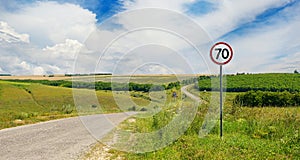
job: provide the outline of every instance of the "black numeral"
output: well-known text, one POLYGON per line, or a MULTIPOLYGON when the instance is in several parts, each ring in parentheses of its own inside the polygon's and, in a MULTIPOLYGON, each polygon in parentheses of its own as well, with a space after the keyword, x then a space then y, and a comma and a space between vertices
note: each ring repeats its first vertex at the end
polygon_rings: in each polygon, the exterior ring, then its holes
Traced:
POLYGON ((215 51, 218 51, 216 58, 217 59, 221 58, 220 57, 220 54, 222 54, 222 58, 224 59, 228 59, 230 55, 229 50, 227 48, 221 49, 223 48, 216 48, 215 51))

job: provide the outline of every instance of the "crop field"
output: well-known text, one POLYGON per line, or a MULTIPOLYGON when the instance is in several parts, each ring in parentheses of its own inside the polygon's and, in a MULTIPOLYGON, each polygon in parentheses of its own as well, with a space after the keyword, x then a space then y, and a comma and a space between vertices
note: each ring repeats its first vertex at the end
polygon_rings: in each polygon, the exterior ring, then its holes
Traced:
MULTIPOLYGON (((227 75, 225 79, 224 87, 225 87, 227 92, 238 92, 255 91, 259 90, 260 91, 266 91, 277 92, 287 91, 291 92, 295 91, 299 92, 300 90, 300 74, 278 73, 269 73, 267 74, 254 74, 232 75, 227 75)), ((219 88, 212 88, 212 85, 217 87, 218 81, 218 77, 212 76, 213 77, 206 76, 203 76, 199 77, 199 89, 202 91, 207 90, 205 91, 210 91, 219 88)))

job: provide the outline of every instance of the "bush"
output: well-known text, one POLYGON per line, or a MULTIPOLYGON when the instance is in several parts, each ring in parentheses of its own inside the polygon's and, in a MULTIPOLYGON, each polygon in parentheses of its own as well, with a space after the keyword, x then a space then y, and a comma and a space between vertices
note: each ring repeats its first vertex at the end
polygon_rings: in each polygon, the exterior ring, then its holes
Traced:
POLYGON ((136 111, 136 106, 132 106, 131 108, 128 108, 128 111, 136 111))
POLYGON ((259 107, 272 106, 281 107, 294 106, 298 106, 300 103, 300 93, 291 93, 286 91, 282 92, 270 92, 254 91, 250 91, 245 93, 237 95, 234 100, 235 105, 236 104, 239 104, 240 106, 259 107))
POLYGON ((141 108, 140 111, 147 111, 147 109, 145 108, 141 108))

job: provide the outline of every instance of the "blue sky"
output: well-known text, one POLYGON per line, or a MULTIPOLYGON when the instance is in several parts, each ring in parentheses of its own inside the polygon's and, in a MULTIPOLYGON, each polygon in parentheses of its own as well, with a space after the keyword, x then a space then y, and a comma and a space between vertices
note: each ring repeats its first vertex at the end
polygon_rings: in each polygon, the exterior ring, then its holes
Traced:
MULTIPOLYGON (((110 39, 126 33, 124 40, 125 45, 118 45, 122 40, 114 43, 109 55, 101 59, 103 65, 98 71, 94 65, 94 71, 112 72, 120 60, 125 57, 129 48, 139 47, 152 42, 159 43, 157 39, 168 41, 167 48, 174 50, 193 67, 193 71, 200 73, 205 73, 215 69, 206 52, 212 44, 218 41, 226 41, 233 46, 235 53, 233 61, 226 68, 226 73, 247 72, 292 72, 296 69, 300 71, 300 34, 298 30, 300 26, 300 1, 296 0, 237 1, 233 0, 175 0, 156 1, 148 0, 57 0, 53 1, 43 0, 38 1, 34 0, 0 0, 0 53, 3 58, 0 59, 0 73, 23 74, 34 74, 65 73, 74 72, 74 64, 80 51, 88 49, 87 41, 98 29, 101 33, 101 38, 97 43, 101 44, 104 39, 110 39), (173 37, 154 31, 152 35, 147 32, 129 35, 127 32, 134 26, 147 23, 150 21, 157 26, 173 26, 174 32, 186 29, 186 38, 200 40, 195 42, 201 52, 201 64, 194 60, 200 58, 192 55, 192 48, 187 47, 176 40, 167 39, 173 37), (157 8, 170 11, 170 16, 152 19, 150 14, 135 11, 146 8, 157 8), (197 33, 188 33, 190 26, 195 24, 205 32, 205 37, 196 37, 197 33), (138 12, 140 15, 133 14, 138 12)), ((162 62, 156 66, 151 65, 147 68, 146 54, 153 54, 144 50, 144 56, 141 56, 138 63, 132 58, 126 61, 128 65, 139 70, 135 64, 145 64, 141 73, 185 73, 190 71, 180 68, 177 62, 172 63, 168 61, 162 62)), ((155 59, 168 59, 167 54, 159 53, 155 59)), ((97 57, 90 58, 99 60, 99 53, 97 57)), ((158 49, 154 49, 157 53, 158 49)))

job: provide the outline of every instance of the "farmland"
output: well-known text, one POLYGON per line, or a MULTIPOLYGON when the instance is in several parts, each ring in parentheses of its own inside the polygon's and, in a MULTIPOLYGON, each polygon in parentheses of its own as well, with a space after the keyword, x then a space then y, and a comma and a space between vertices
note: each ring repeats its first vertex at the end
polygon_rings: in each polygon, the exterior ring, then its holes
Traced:
MULTIPOLYGON (((196 115, 188 129, 176 140, 166 147, 156 151, 136 154, 119 151, 99 143, 84 155, 82 159, 98 159, 100 154, 105 153, 106 158, 113 159, 121 158, 126 159, 299 159, 300 141, 300 107, 298 101, 300 78, 299 74, 244 74, 242 75, 227 75, 225 79, 226 91, 224 110, 224 136, 222 141, 219 137, 219 129, 217 124, 206 137, 200 138, 198 134, 211 103, 211 97, 218 88, 211 87, 219 80, 217 76, 200 76, 198 86, 190 88, 190 92, 201 97, 203 101, 197 108, 196 115)), ((78 112, 75 106, 72 93, 72 83, 70 79, 43 80, 22 80, 0 81, 0 98, 1 128, 4 128, 71 116, 77 116, 78 112)), ((191 100, 185 96, 181 97, 178 80, 174 76, 138 76, 131 79, 131 88, 117 90, 118 96, 122 97, 129 89, 131 97, 135 103, 147 106, 150 102, 149 87, 158 86, 163 86, 167 95, 165 103, 159 106, 154 115, 131 118, 123 122, 118 128, 135 132, 145 133, 155 131, 167 125, 176 115, 182 104, 189 106, 191 100), (177 92, 179 97, 175 102, 171 96, 173 91, 177 92)), ((97 90, 96 94, 102 106, 90 107, 93 111, 86 114, 122 112, 122 111, 114 101, 110 86, 111 75, 99 76, 97 82, 91 85, 97 90)), ((76 81, 78 91, 90 92, 89 88, 91 84, 76 81)), ((194 82, 193 76, 188 76, 179 84, 182 86, 194 82)), ((123 87, 124 78, 117 77, 116 85, 123 87)), ((127 110, 141 110, 141 107, 123 106, 127 110)), ((167 134, 161 137, 168 138, 167 134)))
MULTIPOLYGON (((261 91, 270 91, 274 92, 281 91, 279 92, 286 91, 292 92, 296 91, 299 92, 300 90, 300 74, 290 74, 286 73, 282 74, 278 73, 270 73, 268 74, 254 74, 232 75, 227 75, 225 78, 224 89, 225 87, 227 92, 244 92, 253 90, 254 91, 260 90, 261 91)), ((200 76, 199 79, 199 89, 202 91, 206 90, 207 91, 216 90, 219 88, 215 88, 211 86, 217 86, 218 81, 218 77, 214 76, 200 76)))

